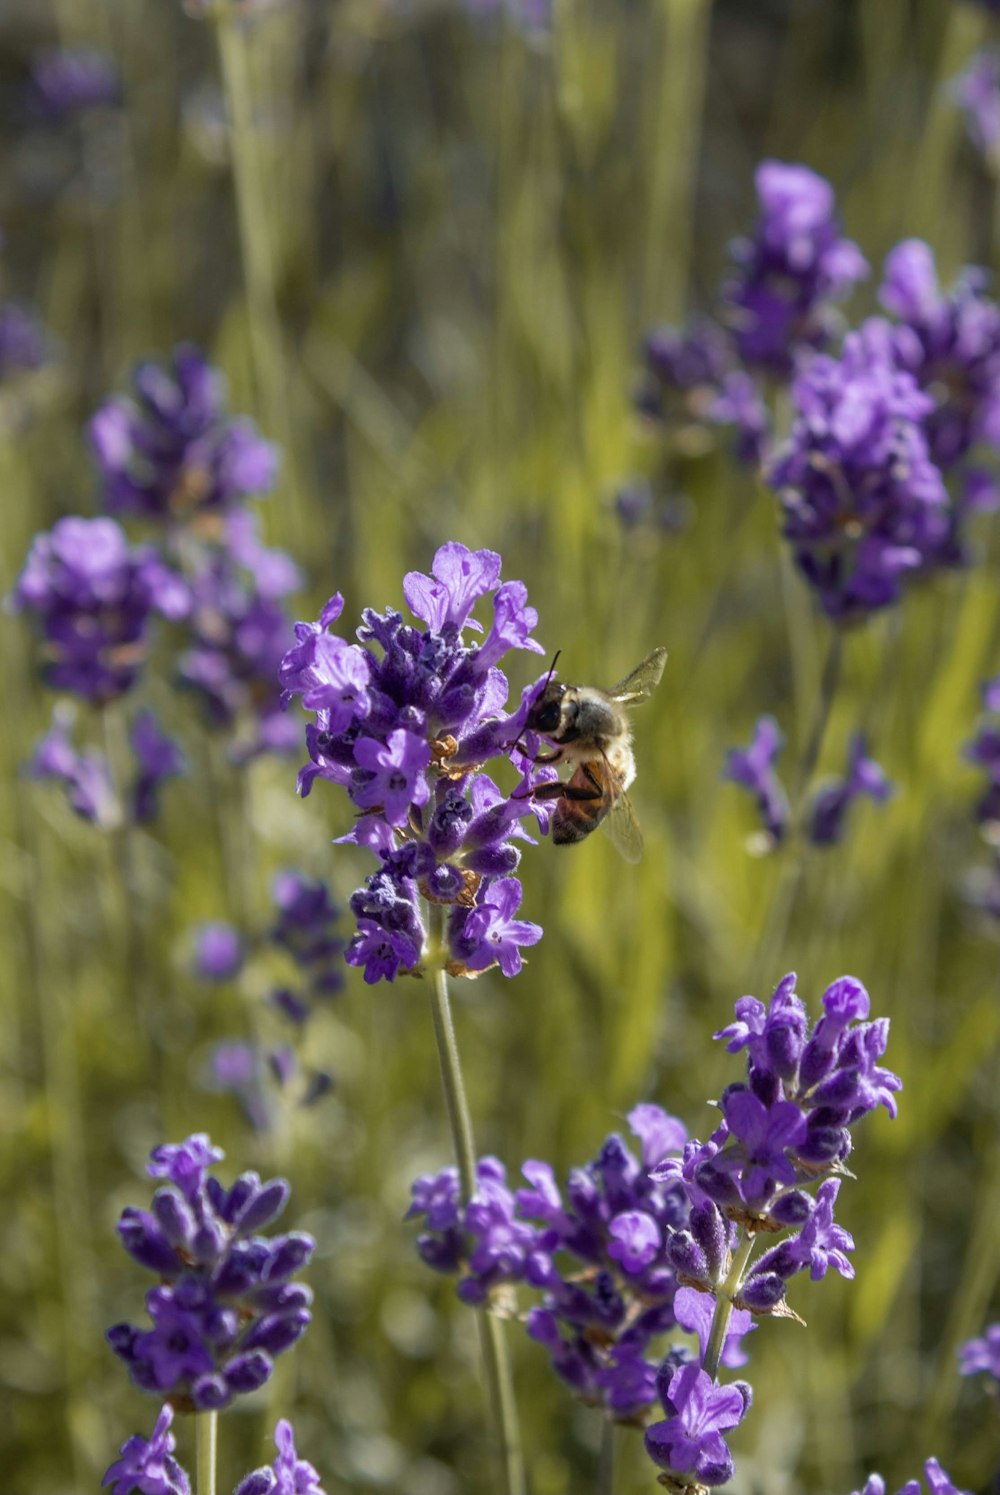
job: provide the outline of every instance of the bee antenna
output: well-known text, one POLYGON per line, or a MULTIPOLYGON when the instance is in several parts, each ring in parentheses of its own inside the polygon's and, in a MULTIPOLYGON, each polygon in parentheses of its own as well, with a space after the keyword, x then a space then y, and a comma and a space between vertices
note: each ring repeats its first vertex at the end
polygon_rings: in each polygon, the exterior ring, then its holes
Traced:
MULTIPOLYGON (((539 697, 544 694, 550 683, 562 650, 558 649, 554 655, 542 689, 539 693, 539 697)), ((508 748, 508 755, 512 755, 519 748, 525 732, 526 728, 522 728, 522 730, 515 742, 508 748)))

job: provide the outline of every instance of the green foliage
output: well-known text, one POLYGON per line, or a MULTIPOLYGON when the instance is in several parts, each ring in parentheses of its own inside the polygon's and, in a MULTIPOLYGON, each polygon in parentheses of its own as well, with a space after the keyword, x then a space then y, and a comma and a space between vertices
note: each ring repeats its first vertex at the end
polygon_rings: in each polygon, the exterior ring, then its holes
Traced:
MULTIPOLYGON (((656 461, 628 403, 642 330, 711 294, 728 240, 752 214, 752 166, 767 153, 806 161, 835 183, 848 229, 873 263, 902 235, 926 234, 945 271, 996 255, 993 190, 967 152, 942 88, 979 39, 977 10, 900 0, 830 7, 682 0, 559 0, 552 46, 475 25, 444 4, 398 17, 373 0, 288 4, 237 33, 250 89, 250 124, 238 141, 260 190, 241 245, 211 31, 167 0, 62 0, 54 20, 16 3, 0 19, 0 65, 15 80, 35 46, 82 39, 110 49, 125 75, 126 109, 112 121, 46 134, 6 116, 0 189, 7 291, 35 297, 62 350, 58 364, 0 424, 4 591, 34 531, 95 504, 82 423, 138 357, 194 339, 229 373, 235 409, 250 409, 287 450, 283 482, 263 513, 269 541, 291 548, 309 575, 302 618, 340 588, 347 613, 401 601, 401 578, 449 538, 497 548, 540 610, 540 636, 570 677, 608 685, 661 642, 671 654, 661 689, 635 719, 644 863, 626 867, 603 836, 567 852, 545 843, 523 861, 524 912, 546 931, 516 982, 491 973, 457 992, 456 1015, 480 1146, 509 1163, 544 1155, 562 1172, 587 1158, 637 1099, 656 1099, 703 1135, 733 1066, 708 1041, 745 990, 762 996, 792 966, 811 1000, 845 969, 862 977, 893 1026, 887 1062, 905 1079, 898 1120, 863 1127, 841 1213, 856 1240, 856 1283, 794 1284, 790 1299, 810 1325, 765 1324, 752 1344, 756 1408, 734 1441, 739 1489, 845 1492, 878 1467, 894 1489, 935 1452, 959 1483, 984 1488, 996 1463, 998 1424, 954 1374, 954 1346, 995 1308, 999 1176, 997 940, 960 903, 962 869, 977 859, 972 776, 959 754, 976 721, 978 681, 1000 667, 996 532, 982 529, 977 569, 927 584, 900 612, 853 636, 819 770, 840 771, 851 731, 864 721, 900 794, 881 811, 861 806, 848 844, 808 857, 784 939, 773 938, 781 865, 749 854, 747 804, 719 775, 725 753, 770 709, 800 756, 814 708, 825 629, 781 555, 772 498, 719 458, 690 463, 688 521, 676 534, 625 533, 612 509, 614 483, 656 461), (247 298, 241 266, 256 255, 273 276, 247 298)), ((404 1215, 411 1177, 450 1160, 425 990, 414 980, 368 989, 357 978, 310 1036, 312 1057, 337 1075, 334 1097, 262 1137, 202 1081, 212 1043, 261 1025, 259 992, 201 987, 182 958, 182 935, 195 920, 265 911, 269 874, 289 863, 328 877, 342 902, 362 878, 366 859, 329 841, 347 829, 346 804, 321 782, 305 806, 294 795, 294 767, 261 760, 241 777, 200 746, 196 718, 149 672, 167 724, 188 740, 193 777, 168 787, 162 825, 138 835, 130 863, 18 772, 49 712, 18 620, 0 629, 7 713, 0 741, 0 948, 4 949, 0 1105, 0 1378, 13 1393, 0 1430, 0 1459, 16 1487, 44 1495, 94 1488, 121 1441, 156 1415, 101 1343, 106 1324, 140 1312, 142 1284, 113 1236, 118 1209, 145 1196, 141 1164, 154 1142, 206 1129, 228 1150, 226 1168, 280 1169, 294 1184, 289 1221, 318 1235, 315 1326, 256 1403, 223 1419, 221 1489, 258 1461, 277 1415, 294 1414, 300 1450, 322 1470, 329 1495, 356 1489, 443 1495, 489 1489, 472 1315, 416 1262, 404 1215)), ((510 1334, 535 1495, 592 1487, 599 1426, 551 1377, 539 1348, 510 1334)), ((622 1452, 619 1489, 655 1488, 636 1440, 622 1452)))

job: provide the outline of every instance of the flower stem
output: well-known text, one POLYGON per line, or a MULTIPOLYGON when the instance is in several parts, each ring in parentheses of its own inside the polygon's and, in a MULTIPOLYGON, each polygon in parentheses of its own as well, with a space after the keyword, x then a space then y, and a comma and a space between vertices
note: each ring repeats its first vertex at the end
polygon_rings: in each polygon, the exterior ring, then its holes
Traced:
POLYGON ((809 790, 818 764, 841 677, 843 654, 843 633, 833 627, 822 671, 813 718, 797 772, 793 791, 789 835, 792 842, 769 907, 758 947, 755 986, 772 978, 774 962, 784 942, 793 911, 802 887, 810 847, 805 837, 809 790))
POLYGON ((289 513, 294 523, 301 528, 303 518, 290 411, 281 323, 275 290, 274 257, 270 226, 274 219, 274 203, 269 201, 253 122, 253 92, 246 34, 234 3, 224 0, 215 15, 220 70, 227 107, 229 143, 236 203, 252 362, 257 398, 271 435, 278 437, 285 449, 285 485, 289 513))
POLYGON ((218 1411, 198 1412, 195 1417, 196 1435, 196 1476, 195 1495, 216 1495, 216 1464, 218 1411))
POLYGON ((716 1296, 716 1303, 702 1366, 703 1370, 714 1379, 717 1374, 732 1312, 734 1300, 741 1288, 745 1271, 754 1248, 755 1239, 752 1234, 747 1233, 734 1256, 729 1274, 716 1296))
POLYGON ((597 1487, 597 1495, 613 1495, 614 1489, 617 1446, 617 1424, 608 1417, 603 1421, 599 1457, 597 1487))
MULTIPOLYGON (((448 1118, 457 1161, 463 1201, 468 1202, 476 1188, 476 1154, 474 1137, 462 1073, 443 962, 444 956, 444 908, 431 903, 428 918, 432 961, 431 1008, 448 1118)), ((502 1495, 524 1495, 525 1483, 521 1438, 509 1361, 501 1322, 488 1311, 479 1311, 477 1317, 486 1391, 501 1468, 502 1495)))

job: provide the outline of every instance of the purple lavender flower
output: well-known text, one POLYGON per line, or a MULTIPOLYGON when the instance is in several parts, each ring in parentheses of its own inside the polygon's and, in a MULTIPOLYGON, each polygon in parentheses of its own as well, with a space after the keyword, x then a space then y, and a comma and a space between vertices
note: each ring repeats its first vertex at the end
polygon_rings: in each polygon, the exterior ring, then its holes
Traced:
POLYGON ((447 924, 447 967, 453 974, 474 974, 495 964, 508 976, 521 967, 518 949, 539 939, 539 927, 514 918, 522 894, 513 873, 520 857, 514 840, 527 838, 519 822, 532 813, 544 826, 550 807, 532 803, 533 789, 553 776, 553 769, 534 770, 532 760, 519 750, 515 757, 523 781, 506 797, 481 770, 489 759, 508 755, 523 729, 540 681, 526 691, 518 711, 509 716, 503 711, 510 687, 497 665, 509 648, 542 651, 531 635, 538 618, 520 582, 500 583, 500 556, 449 542, 437 551, 430 576, 409 572, 402 586, 409 608, 426 627, 407 626, 399 612, 366 612, 356 645, 327 631, 343 610, 339 593, 330 599, 317 624, 296 624, 297 642, 281 663, 285 700, 297 694, 318 719, 305 733, 311 761, 299 772, 300 793, 307 794, 318 776, 343 786, 361 816, 346 840, 369 848, 381 864, 350 902, 358 927, 345 960, 363 969, 369 984, 419 966, 427 941, 417 897, 453 908, 447 924), (480 642, 466 641, 465 632, 484 633, 473 611, 486 596, 492 597, 494 621, 480 642))
POLYGON ((245 959, 245 947, 242 937, 236 927, 224 921, 207 921, 196 928, 194 940, 194 968, 200 979, 212 981, 229 981, 239 974, 245 959))
MULTIPOLYGON (((806 1265, 815 1267, 815 1251, 841 1250, 846 1241, 833 1233, 832 1204, 837 1191, 825 1193, 819 1206, 801 1192, 838 1170, 851 1150, 850 1127, 880 1104, 895 1116, 894 1092, 902 1086, 897 1076, 877 1064, 888 1041, 888 1019, 866 1022, 871 1003, 865 988, 854 977, 842 977, 827 988, 822 1000, 825 1013, 810 1034, 804 1006, 796 994, 794 973, 778 984, 768 1008, 751 996, 736 1003, 736 1021, 716 1033, 732 1053, 748 1049, 747 1083, 730 1085, 722 1097, 723 1120, 707 1145, 694 1146, 681 1165, 669 1160, 653 1172, 664 1179, 680 1176, 731 1219, 758 1227, 763 1219, 804 1226, 818 1207, 824 1212, 800 1246, 790 1251, 786 1242, 763 1258, 754 1271, 775 1273, 782 1282, 806 1265), (794 1221, 787 1213, 790 1207, 799 1217, 794 1221)), ((744 1293, 748 1306, 754 1306, 752 1294, 744 1293)))
POLYGON ((0 303, 0 384, 21 373, 36 370, 46 362, 49 356, 49 341, 36 313, 31 309, 12 302, 0 303))
POLYGON ((1000 307, 985 294, 989 273, 975 267, 965 267, 951 291, 944 293, 939 286, 933 250, 921 240, 904 240, 888 255, 879 296, 884 307, 899 320, 895 345, 898 359, 936 403, 924 418, 931 458, 943 469, 951 468, 978 441, 1000 449, 1000 307))
MULTIPOLYGON (((930 1458, 925 1462, 924 1469, 926 1481, 931 1495, 970 1495, 955 1486, 950 1477, 935 1458, 930 1458)), ((886 1495, 886 1487, 884 1479, 879 1474, 871 1474, 861 1492, 854 1492, 854 1495, 886 1495)), ((896 1495, 922 1495, 920 1482, 914 1479, 907 1482, 896 1495)))
POLYGON ((120 1448, 121 1457, 110 1466, 102 1481, 102 1486, 112 1486, 111 1495, 179 1495, 190 1495, 190 1479, 174 1456, 176 1440, 170 1429, 174 1414, 173 1408, 168 1404, 164 1404, 157 1418, 151 1439, 147 1440, 140 1435, 132 1435, 120 1448))
POLYGON ((711 406, 724 379, 733 366, 731 346, 726 333, 713 322, 704 321, 684 330, 667 327, 656 328, 646 336, 644 348, 645 373, 634 400, 639 411, 670 433, 672 441, 684 455, 695 455, 705 450, 711 439, 706 432, 711 406))
POLYGON ((451 916, 450 944, 458 963, 469 973, 485 970, 497 964, 505 976, 512 977, 520 972, 522 965, 521 948, 537 943, 543 933, 539 925, 513 917, 521 904, 522 892, 520 883, 515 877, 500 878, 489 887, 473 909, 455 908, 451 916))
POLYGON ((894 794, 895 788, 878 764, 867 755, 866 742, 863 733, 855 733, 850 742, 846 777, 823 787, 816 792, 809 807, 808 836, 813 845, 828 846, 839 842, 843 837, 847 815, 853 802, 864 795, 877 803, 884 803, 894 794))
POLYGON ((194 346, 181 345, 165 366, 151 361, 140 364, 133 375, 131 397, 114 397, 98 410, 90 423, 90 439, 102 482, 106 506, 111 513, 131 513, 162 522, 185 522, 193 516, 222 512, 250 496, 267 493, 274 484, 277 468, 277 450, 260 436, 251 420, 227 416, 225 380, 194 346))
POLYGON ((742 363, 788 376, 797 349, 823 347, 835 330, 834 303, 844 298, 869 271, 857 245, 841 236, 837 221, 833 189, 828 182, 804 166, 769 160, 758 166, 755 181, 761 212, 751 237, 734 240, 729 251, 735 268, 723 287, 723 300, 742 363))
POLYGON ((990 828, 1000 822, 1000 718, 991 717, 980 723, 975 736, 964 748, 964 758, 985 771, 986 785, 977 804, 975 813, 977 822, 989 832, 990 828))
POLYGON ((44 52, 34 59, 29 88, 29 98, 34 111, 48 121, 60 122, 73 115, 100 107, 114 107, 122 102, 121 81, 118 70, 109 57, 93 48, 80 46, 44 52))
POLYGON ((244 762, 263 752, 288 753, 298 750, 300 735, 296 724, 283 712, 277 682, 278 668, 293 636, 292 623, 282 599, 301 583, 299 570, 284 552, 268 549, 259 542, 254 515, 232 508, 223 516, 216 541, 184 548, 189 557, 187 574, 193 600, 188 645, 179 661, 179 681, 199 697, 210 725, 229 734, 233 761, 244 762))
POLYGON ((274 1439, 278 1452, 273 1464, 257 1470, 244 1478, 237 1486, 234 1495, 324 1495, 317 1470, 305 1460, 299 1458, 295 1447, 293 1427, 283 1418, 277 1423, 274 1439))
POLYGON ((157 1274, 161 1284, 148 1292, 145 1303, 154 1327, 146 1331, 125 1322, 108 1329, 107 1340, 140 1387, 168 1397, 174 1405, 200 1411, 222 1409, 236 1396, 256 1390, 270 1378, 275 1357, 296 1342, 310 1322, 311 1291, 291 1280, 308 1260, 315 1246, 312 1238, 299 1232, 269 1238, 256 1233, 282 1213, 290 1190, 282 1178, 263 1183, 255 1173, 242 1174, 227 1191, 207 1170, 223 1156, 204 1133, 178 1144, 164 1145, 153 1150, 148 1170, 152 1177, 166 1180, 155 1192, 150 1212, 128 1206, 117 1227, 124 1247, 138 1264, 157 1274))
POLYGON ((121 824, 122 809, 116 793, 109 765, 105 755, 93 749, 78 752, 71 742, 71 734, 76 712, 65 702, 55 707, 49 731, 38 743, 24 771, 33 779, 54 781, 63 785, 70 806, 82 818, 107 831, 121 824))
POLYGON ((570 1173, 564 1199, 549 1164, 533 1159, 521 1168, 527 1186, 510 1193, 502 1165, 491 1157, 479 1161, 477 1193, 463 1211, 456 1169, 422 1177, 415 1182, 410 1216, 423 1215, 428 1229, 417 1242, 423 1260, 436 1270, 459 1275, 459 1295, 470 1304, 506 1304, 517 1285, 543 1292, 527 1319, 528 1334, 547 1350, 556 1373, 586 1400, 603 1406, 612 1417, 632 1421, 655 1401, 657 1359, 651 1352, 652 1344, 679 1325, 672 1309, 679 1281, 669 1253, 672 1240, 690 1221, 683 1187, 652 1182, 647 1169, 684 1145, 686 1134, 681 1124, 654 1105, 640 1105, 629 1114, 629 1125, 642 1144, 641 1162, 618 1135, 608 1137, 595 1160, 570 1173))
POLYGON ((967 66, 950 85, 950 91, 956 105, 963 110, 968 134, 974 148, 984 156, 990 165, 995 163, 1000 146, 1000 55, 992 47, 983 47, 974 54, 967 66))
POLYGON ((673 457, 686 458, 702 455, 716 444, 714 427, 734 427, 737 435, 736 452, 739 461, 755 467, 761 462, 769 439, 770 419, 759 388, 749 374, 739 366, 733 337, 716 323, 705 320, 682 332, 672 328, 658 328, 648 335, 644 349, 645 371, 634 401, 640 413, 657 423, 673 457))
POLYGON ((339 935, 340 910, 333 902, 326 884, 292 870, 278 872, 272 883, 271 896, 278 915, 270 935, 272 942, 290 955, 305 978, 310 995, 320 997, 336 994, 343 984, 343 941, 339 935))
POLYGON ((819 355, 802 364, 792 387, 794 418, 790 440, 772 462, 765 477, 778 494, 784 517, 784 530, 800 568, 828 615, 839 622, 857 621, 899 600, 905 575, 936 560, 950 533, 948 502, 940 472, 930 459, 924 422, 934 403, 896 363, 893 329, 874 318, 846 337, 840 359, 819 355))
POLYGON ((669 1471, 680 1484, 698 1484, 710 1487, 727 1483, 734 1469, 732 1458, 721 1434, 739 1425, 749 1408, 751 1400, 750 1388, 744 1382, 720 1387, 696 1365, 688 1364, 675 1371, 661 1400, 668 1418, 650 1425, 645 1434, 646 1450, 657 1465, 669 1471))
POLYGON ((188 590, 181 578, 167 567, 150 547, 132 547, 115 521, 106 518, 86 519, 71 517, 60 520, 50 532, 37 535, 9 600, 14 610, 36 615, 48 658, 46 677, 53 687, 69 691, 99 705, 125 693, 134 683, 148 647, 147 633, 154 612, 174 621, 185 617, 191 604, 188 590))
POLYGON ((784 737, 774 717, 767 715, 758 717, 751 742, 746 749, 730 749, 722 777, 749 790, 753 796, 771 845, 778 845, 785 836, 790 820, 790 807, 786 792, 777 775, 774 765, 784 744, 784 737))
POLYGON ((963 1377, 984 1371, 1000 1383, 1000 1322, 987 1326, 981 1336, 972 1338, 959 1345, 959 1372, 963 1377))
POLYGON ((131 743, 137 766, 137 772, 132 791, 132 812, 135 823, 142 824, 155 819, 158 809, 160 788, 165 779, 183 774, 186 770, 185 758, 178 744, 160 730, 153 712, 147 709, 138 714, 132 726, 131 743))

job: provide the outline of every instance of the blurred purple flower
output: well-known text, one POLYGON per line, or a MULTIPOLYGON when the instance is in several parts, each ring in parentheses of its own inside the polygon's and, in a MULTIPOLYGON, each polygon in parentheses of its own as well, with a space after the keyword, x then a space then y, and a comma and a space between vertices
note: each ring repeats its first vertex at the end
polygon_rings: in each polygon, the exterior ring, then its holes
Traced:
POLYGON ((0 303, 0 384, 15 375, 37 369, 47 361, 49 354, 49 343, 39 318, 33 310, 13 302, 0 303))
POLYGON ((121 823, 122 811, 114 786, 108 761, 103 754, 92 748, 79 753, 72 744, 70 736, 75 717, 74 709, 66 703, 54 708, 52 722, 48 732, 37 744, 25 770, 29 777, 40 780, 51 780, 61 783, 66 791, 69 804, 78 815, 102 829, 113 829, 121 823))
POLYGON ((722 777, 747 789, 754 797, 766 833, 772 844, 779 844, 786 833, 790 818, 790 808, 787 795, 773 767, 784 744, 784 737, 774 717, 766 714, 757 719, 751 744, 745 749, 730 749, 722 777))
POLYGON ((174 621, 187 616, 191 597, 182 579, 149 547, 132 547, 118 524, 111 519, 70 517, 60 520, 51 531, 36 536, 8 603, 16 611, 35 614, 45 644, 47 682, 99 705, 126 692, 134 683, 148 647, 147 632, 154 612, 174 621))
POLYGON ((833 190, 829 183, 805 166, 768 160, 759 165, 754 178, 761 212, 751 236, 734 240, 729 249, 734 270, 721 289, 726 318, 733 334, 741 361, 749 367, 761 367, 787 377, 798 349, 823 347, 837 327, 832 307, 869 273, 867 263, 856 245, 839 234, 833 190))
POLYGON ((131 396, 113 396, 95 414, 88 429, 102 484, 106 508, 113 513, 131 513, 162 522, 185 523, 195 516, 223 511, 249 497, 266 493, 274 485, 278 460, 276 447, 262 438, 249 418, 232 418, 227 414, 225 379, 193 345, 176 347, 167 365, 146 360, 134 371, 131 396))
POLYGON ((828 616, 842 623, 858 621, 899 599, 906 574, 934 562, 950 532, 948 500, 940 472, 930 459, 924 422, 934 403, 897 364, 893 328, 874 318, 846 337, 840 359, 817 355, 802 364, 792 385, 793 425, 790 439, 771 462, 765 478, 778 494, 784 518, 783 533, 791 544, 798 565, 828 616))
POLYGON ((855 733, 850 742, 846 777, 819 789, 815 794, 809 808, 808 833, 811 844, 826 846, 838 843, 843 837, 847 814, 856 799, 865 796, 877 803, 885 803, 895 792, 895 787, 877 763, 867 755, 865 739, 863 733, 855 733))
POLYGON ((137 772, 132 791, 132 814, 135 824, 143 824, 154 819, 158 812, 160 787, 166 778, 181 775, 187 772, 185 758, 178 744, 160 730, 153 712, 147 709, 138 713, 132 726, 131 743, 137 766, 137 772))
POLYGON ((975 53, 966 67, 950 84, 950 92, 955 103, 964 111, 967 132, 973 145, 991 164, 996 160, 1000 144, 1000 55, 993 48, 985 47, 975 53))
POLYGON ((111 58, 93 48, 77 46, 43 52, 34 59, 29 86, 29 101, 34 112, 51 122, 59 122, 71 116, 99 107, 114 107, 122 102, 122 90, 119 72, 111 58))
POLYGON ((959 1374, 966 1376, 985 1371, 1000 1384, 1000 1322, 987 1326, 980 1337, 972 1338, 962 1343, 958 1348, 959 1364, 959 1374))
POLYGON ((229 981, 239 973, 245 958, 245 949, 242 937, 236 927, 224 921, 209 921, 199 925, 195 932, 195 944, 194 965, 196 973, 201 979, 213 981, 229 981))

